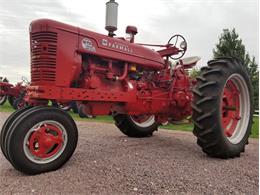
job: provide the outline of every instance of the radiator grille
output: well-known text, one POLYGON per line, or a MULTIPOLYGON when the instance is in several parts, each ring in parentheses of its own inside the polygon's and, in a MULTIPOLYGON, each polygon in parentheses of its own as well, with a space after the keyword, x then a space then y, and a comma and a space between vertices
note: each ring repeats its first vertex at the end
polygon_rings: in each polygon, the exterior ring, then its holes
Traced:
POLYGON ((57 43, 57 33, 51 32, 39 32, 35 33, 32 33, 31 36, 31 79, 32 83, 39 82, 55 82, 56 74, 56 65, 57 43))

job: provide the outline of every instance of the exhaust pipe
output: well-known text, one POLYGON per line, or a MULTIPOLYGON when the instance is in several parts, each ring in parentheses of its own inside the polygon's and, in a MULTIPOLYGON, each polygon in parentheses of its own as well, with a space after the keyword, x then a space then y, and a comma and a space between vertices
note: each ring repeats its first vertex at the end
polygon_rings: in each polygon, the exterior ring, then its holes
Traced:
POLYGON ((118 9, 118 3, 114 0, 110 0, 110 1, 106 3, 106 24, 105 28, 108 32, 108 36, 113 37, 115 35, 114 32, 115 31, 117 30, 117 25, 118 9))

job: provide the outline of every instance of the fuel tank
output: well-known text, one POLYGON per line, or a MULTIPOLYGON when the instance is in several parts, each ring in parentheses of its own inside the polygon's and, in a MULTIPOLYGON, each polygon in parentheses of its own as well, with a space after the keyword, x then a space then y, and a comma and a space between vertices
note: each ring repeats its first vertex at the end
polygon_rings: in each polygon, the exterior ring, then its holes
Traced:
POLYGON ((164 61, 158 52, 137 44, 131 43, 127 41, 122 38, 117 38, 111 37, 77 27, 52 20, 48 19, 40 19, 32 22, 30 26, 30 33, 49 32, 53 32, 57 33, 58 38, 57 47, 58 45, 57 51, 61 53, 63 49, 67 50, 71 50, 72 54, 76 51, 82 53, 90 54, 102 57, 129 62, 142 65, 146 68, 159 70, 164 67, 164 61), (72 38, 68 37, 70 32, 72 38), (68 47, 68 46, 72 48, 61 48, 64 47, 68 47))

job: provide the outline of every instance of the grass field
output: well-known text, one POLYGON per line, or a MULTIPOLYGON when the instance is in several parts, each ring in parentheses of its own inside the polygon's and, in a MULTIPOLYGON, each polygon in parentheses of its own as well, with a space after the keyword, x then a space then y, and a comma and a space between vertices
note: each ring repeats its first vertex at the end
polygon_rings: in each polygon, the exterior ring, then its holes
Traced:
MULTIPOLYGON (((82 121, 86 121, 103 122, 112 123, 114 122, 111 116, 100 116, 92 119, 82 118, 79 117, 78 114, 72 113, 74 112, 69 112, 74 119, 75 120, 82 121)), ((193 130, 193 124, 185 124, 175 125, 169 124, 171 125, 161 126, 160 128, 172 130, 191 131, 193 130)), ((256 115, 253 119, 252 133, 250 137, 253 138, 258 138, 259 136, 259 117, 257 116, 256 115)), ((4 105, 0 106, 0 112, 12 112, 15 110, 8 104, 10 103, 5 103, 4 105)))

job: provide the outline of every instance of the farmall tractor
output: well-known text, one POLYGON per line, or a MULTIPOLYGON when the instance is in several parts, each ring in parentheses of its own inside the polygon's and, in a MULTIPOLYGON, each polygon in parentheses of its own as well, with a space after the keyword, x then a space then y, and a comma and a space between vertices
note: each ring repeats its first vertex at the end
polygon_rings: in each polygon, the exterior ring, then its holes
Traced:
POLYGON ((23 97, 25 94, 26 90, 26 86, 30 84, 29 83, 28 80, 24 77, 22 77, 22 81, 20 82, 18 82, 14 85, 8 82, 9 81, 5 78, 2 80, 0 80, 0 105, 2 105, 6 102, 7 98, 9 102, 15 109, 17 109, 24 106, 25 102, 24 100, 23 102, 23 97))
POLYGON ((133 43, 138 28, 131 26, 126 27, 127 38, 115 37, 117 10, 118 5, 114 0, 110 0, 107 4, 106 28, 109 32, 108 36, 48 19, 41 19, 32 22, 30 26, 31 68, 31 84, 27 88, 27 101, 32 107, 27 107, 14 112, 6 121, 1 132, 1 147, 4 155, 16 169, 27 174, 36 174, 56 170, 69 160, 76 147, 78 138, 78 131, 75 123, 69 114, 57 108, 48 106, 48 101, 69 102, 73 100, 83 107, 83 112, 90 115, 112 115, 116 125, 122 133, 130 137, 151 137, 160 124, 167 122, 180 121, 192 115, 194 123, 194 134, 197 138, 197 143, 208 156, 227 159, 237 157, 245 150, 252 124, 252 93, 250 81, 244 67, 236 58, 221 58, 209 61, 208 66, 201 68, 201 74, 194 83, 185 71, 195 65, 199 58, 195 57, 181 59, 187 49, 187 43, 181 35, 174 35, 166 45, 148 45, 133 43), (156 51, 145 46, 157 46, 162 48, 156 51), (170 62, 170 58, 177 59, 175 66, 170 62))
POLYGON ((8 79, 4 77, 0 77, 0 105, 3 105, 5 103, 8 98, 8 97, 3 89, 8 87, 9 89, 9 86, 13 86, 10 84, 9 83, 8 79))

